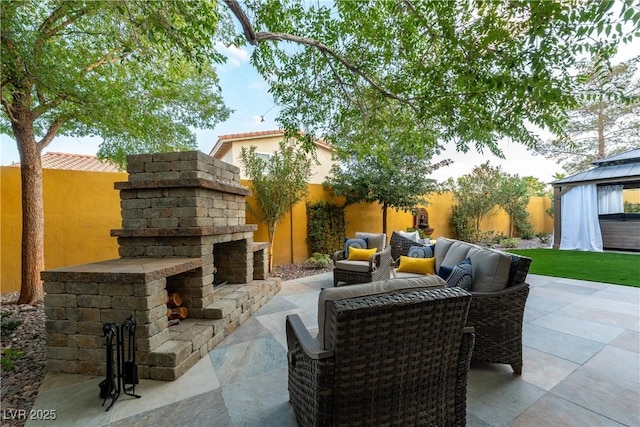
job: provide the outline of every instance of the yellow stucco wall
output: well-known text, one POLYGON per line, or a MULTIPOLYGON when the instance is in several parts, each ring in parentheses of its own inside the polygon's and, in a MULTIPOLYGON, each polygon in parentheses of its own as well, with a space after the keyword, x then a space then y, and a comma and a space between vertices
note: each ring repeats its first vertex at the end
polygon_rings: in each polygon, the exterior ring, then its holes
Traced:
MULTIPOLYGON (((121 227, 119 192, 113 189, 114 182, 127 181, 127 173, 82 172, 46 169, 44 173, 45 245, 45 267, 49 269, 114 258, 118 258, 116 238, 110 237, 110 230, 121 227)), ((12 167, 0 167, 0 210, 1 217, 0 238, 0 291, 5 292, 20 290, 20 244, 21 228, 20 169, 12 167)), ((273 265, 304 261, 308 256, 306 204, 331 198, 328 190, 319 184, 310 184, 308 197, 294 207, 277 226, 273 265)), ((382 228, 382 211, 379 205, 357 204, 345 208, 346 236, 352 236, 357 231, 380 232, 382 228)), ((429 224, 434 230, 432 237, 453 237, 450 223, 452 194, 432 194, 428 199, 429 224)), ((532 198, 529 208, 535 232, 542 231, 549 233, 553 230, 553 220, 543 212, 551 205, 549 198, 532 198)), ((388 226, 386 232, 389 237, 394 230, 404 230, 414 224, 412 214, 390 209, 388 213, 388 226)), ((508 222, 504 213, 483 221, 483 230, 492 230, 508 233, 508 222)), ((269 241, 264 224, 258 224, 258 229, 254 235, 254 241, 269 241)), ((257 224, 256 220, 247 212, 247 224, 257 224)), ((338 198, 331 201, 339 204, 344 201, 338 198)))
MULTIPOLYGON (((127 173, 88 172, 47 169, 43 171, 45 227, 45 268, 49 269, 85 263, 118 257, 116 238, 110 237, 110 229, 121 228, 119 192, 113 189, 114 182, 127 180, 127 173)), ((20 290, 21 252, 21 220, 20 169, 15 167, 1 167, 0 172, 1 187, 0 194, 1 207, 0 246, 0 288, 3 293, 20 290)))
POLYGON ((633 189, 628 189, 623 191, 623 198, 625 202, 637 204, 640 203, 640 188, 637 188, 633 189))

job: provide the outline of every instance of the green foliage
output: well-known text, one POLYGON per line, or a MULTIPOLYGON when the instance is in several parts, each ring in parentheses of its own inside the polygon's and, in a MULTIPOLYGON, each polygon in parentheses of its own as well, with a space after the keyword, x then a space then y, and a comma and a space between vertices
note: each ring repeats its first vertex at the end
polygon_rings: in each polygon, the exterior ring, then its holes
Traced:
POLYGON ((12 317, 12 313, 7 311, 0 313, 0 332, 3 337, 7 337, 11 335, 22 323, 22 319, 12 317))
POLYGON ((498 199, 497 189, 499 188, 501 180, 501 168, 492 166, 487 162, 474 168, 471 173, 460 177, 455 182, 451 179, 445 183, 444 188, 452 192, 453 197, 452 216, 451 222, 455 229, 458 239, 475 243, 481 240, 480 224, 482 219, 489 215, 496 204, 498 199))
POLYGON ((507 8, 502 2, 455 2, 429 1, 413 2, 339 0, 330 4, 299 1, 246 2, 254 21, 233 12, 241 19, 248 43, 256 45, 252 60, 269 84, 276 103, 283 106, 279 119, 284 126, 322 135, 336 147, 356 150, 361 154, 375 154, 376 146, 369 143, 398 123, 403 143, 419 152, 452 141, 462 151, 485 148, 498 153, 497 141, 504 137, 534 147, 539 138, 527 126, 531 123, 560 135, 567 117, 566 110, 576 105, 573 71, 580 58, 596 52, 611 51, 611 46, 638 36, 637 27, 623 24, 637 22, 638 4, 624 2, 620 17, 611 8, 613 2, 578 2, 534 1, 510 2, 507 8))
POLYGON ((243 147, 240 154, 240 159, 246 174, 251 181, 249 185, 253 193, 256 209, 247 204, 247 209, 255 215, 258 220, 266 225, 270 244, 269 257, 271 266, 272 260, 274 237, 277 224, 294 205, 304 198, 308 191, 307 182, 311 174, 311 160, 305 152, 296 146, 284 140, 279 143, 279 149, 267 160, 260 158, 256 153, 257 146, 243 147))
POLYGON ((21 359, 24 355, 24 353, 18 349, 10 347, 5 349, 0 360, 0 364, 4 372, 13 371, 14 362, 21 359))
POLYGON ((450 179, 442 188, 451 191, 453 195, 452 218, 451 222, 459 239, 476 243, 482 243, 492 239, 492 235, 482 235, 480 228, 480 224, 483 218, 493 213, 493 209, 497 206, 503 209, 509 215, 511 222, 509 237, 513 237, 513 232, 516 227, 521 238, 530 239, 533 235, 533 227, 529 219, 528 206, 531 180, 514 175, 504 174, 500 167, 492 167, 489 162, 485 163, 473 169, 471 173, 458 178, 455 182, 450 179))
MULTIPOLYGON (((214 3, 206 1, 190 2, 134 2, 119 0, 104 2, 30 1, 2 2, 1 24, 2 32, 2 98, 4 106, 1 124, 3 133, 14 134, 10 123, 20 122, 22 126, 32 126, 36 138, 44 138, 38 148, 42 150, 57 134, 75 137, 99 136, 102 140, 98 154, 123 166, 127 154, 146 152, 176 151, 196 148, 193 128, 212 128, 231 114, 224 105, 214 65, 225 60, 214 48, 214 43, 229 38, 229 25, 221 19, 214 3), (30 118, 22 112, 31 112, 30 118)), ((23 135, 15 134, 18 145, 25 143, 23 135)))
POLYGON ((331 255, 314 252, 311 257, 306 260, 306 264, 315 268, 324 268, 332 264, 332 259, 331 255))
POLYGON ((504 248, 517 248, 520 239, 519 238, 515 238, 511 237, 513 238, 505 238, 500 240, 499 245, 504 248))
POLYGON ((541 197, 549 195, 549 186, 545 183, 541 181, 536 177, 530 176, 526 176, 521 178, 526 186, 527 190, 527 195, 532 197, 536 196, 541 197))
POLYGON ((312 253, 319 253, 330 254, 343 247, 345 233, 346 227, 344 213, 344 207, 324 201, 319 202, 307 205, 307 210, 308 226, 307 233, 309 246, 312 253))
POLYGON ((530 187, 529 182, 526 178, 522 178, 517 175, 503 174, 500 179, 496 191, 497 200, 497 205, 506 211, 510 219, 510 230, 509 237, 513 237, 514 228, 517 228, 521 238, 530 239, 533 234, 533 227, 529 220, 529 215, 527 208, 529 202, 530 187))
POLYGON ((363 202, 381 204, 383 211, 383 221, 382 228, 386 231, 386 216, 387 208, 393 208, 405 211, 411 211, 420 204, 426 204, 425 195, 435 190, 435 181, 428 178, 429 174, 449 161, 445 161, 434 165, 430 163, 430 153, 403 151, 403 147, 395 135, 389 135, 384 143, 379 138, 373 142, 376 146, 376 153, 361 155, 356 151, 341 151, 340 163, 334 164, 325 184, 331 187, 334 194, 345 197, 347 205, 363 202))
POLYGON ((501 241, 508 238, 505 234, 501 232, 497 232, 492 230, 486 232, 480 233, 480 236, 477 242, 480 246, 491 247, 495 245, 500 245, 501 241))
POLYGON ((549 158, 560 163, 566 171, 572 174, 588 170, 593 167, 592 162, 638 147, 640 143, 640 80, 637 76, 640 62, 640 56, 636 56, 628 61, 612 66, 601 57, 591 62, 583 62, 578 65, 581 73, 576 91, 579 103, 574 109, 570 110, 565 134, 538 145, 537 150, 549 158))
MULTIPOLYGON (((420 238, 422 239, 426 239, 430 237, 430 235, 427 235, 423 229, 417 229, 420 238)), ((407 227, 406 230, 408 232, 413 232, 417 230, 413 227, 407 227)))
POLYGON ((551 236, 550 234, 543 232, 539 232, 534 235, 540 240, 540 242, 545 244, 550 242, 551 236))
POLYGON ((627 213, 636 213, 640 212, 640 203, 633 203, 626 201, 624 201, 624 212, 627 213))

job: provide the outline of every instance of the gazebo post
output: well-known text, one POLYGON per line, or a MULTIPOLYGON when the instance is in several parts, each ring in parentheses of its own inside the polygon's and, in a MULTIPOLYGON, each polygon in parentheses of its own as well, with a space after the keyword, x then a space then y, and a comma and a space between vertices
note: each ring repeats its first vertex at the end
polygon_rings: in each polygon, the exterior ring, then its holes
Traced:
POLYGON ((559 249, 562 235, 561 225, 562 209, 561 197, 562 195, 562 187, 555 186, 554 189, 554 232, 553 249, 559 249))

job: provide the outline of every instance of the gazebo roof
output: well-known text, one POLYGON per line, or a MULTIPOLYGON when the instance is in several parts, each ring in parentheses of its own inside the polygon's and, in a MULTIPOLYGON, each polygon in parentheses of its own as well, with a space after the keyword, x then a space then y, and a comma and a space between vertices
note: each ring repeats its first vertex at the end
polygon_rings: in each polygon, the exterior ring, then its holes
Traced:
POLYGON ((592 162, 597 167, 550 183, 554 186, 572 185, 585 183, 598 184, 610 183, 627 184, 632 184, 633 187, 640 186, 640 148, 592 162))

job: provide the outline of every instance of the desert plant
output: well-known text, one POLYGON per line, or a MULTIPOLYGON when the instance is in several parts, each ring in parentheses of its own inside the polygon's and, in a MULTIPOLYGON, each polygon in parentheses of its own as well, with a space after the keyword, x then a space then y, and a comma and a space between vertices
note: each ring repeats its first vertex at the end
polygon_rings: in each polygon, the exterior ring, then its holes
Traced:
POLYGON ((551 236, 550 234, 543 232, 539 232, 534 235, 540 240, 541 243, 549 243, 551 236))
POLYGON ((1 358, 0 359, 0 365, 2 366, 2 370, 6 372, 13 370, 14 362, 20 359, 24 356, 23 352, 15 348, 10 348, 5 349, 1 358))
POLYGON ((500 241, 500 246, 504 248, 517 248, 520 239, 516 238, 505 238, 500 241))
POLYGON ((310 267, 317 268, 324 268, 332 264, 332 259, 329 255, 320 253, 318 252, 314 252, 311 257, 306 260, 306 265, 307 263, 310 267))
POLYGON ((19 326, 22 324, 22 320, 17 318, 11 317, 12 313, 7 311, 0 313, 0 327, 1 335, 4 337, 10 336, 17 328, 19 326))

